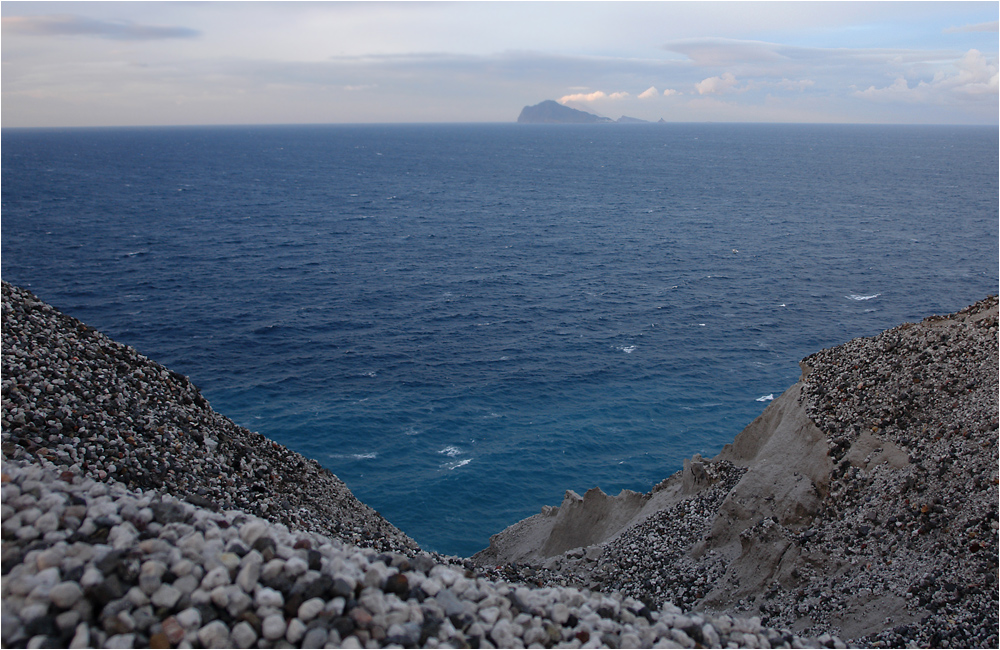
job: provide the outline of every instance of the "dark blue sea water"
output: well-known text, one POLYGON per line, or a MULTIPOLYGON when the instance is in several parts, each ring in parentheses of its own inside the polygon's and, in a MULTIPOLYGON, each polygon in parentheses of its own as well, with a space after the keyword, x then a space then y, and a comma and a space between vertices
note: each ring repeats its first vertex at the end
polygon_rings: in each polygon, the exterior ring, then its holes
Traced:
POLYGON ((261 127, 2 131, 2 276, 44 299, 193 380, 219 412, 327 465, 359 496, 429 549, 465 555, 487 546, 489 535, 562 499, 565 489, 648 490, 693 454, 714 455, 799 376, 798 360, 814 351, 934 313, 951 312, 998 290, 998 130, 993 127, 742 125, 487 125, 261 127))

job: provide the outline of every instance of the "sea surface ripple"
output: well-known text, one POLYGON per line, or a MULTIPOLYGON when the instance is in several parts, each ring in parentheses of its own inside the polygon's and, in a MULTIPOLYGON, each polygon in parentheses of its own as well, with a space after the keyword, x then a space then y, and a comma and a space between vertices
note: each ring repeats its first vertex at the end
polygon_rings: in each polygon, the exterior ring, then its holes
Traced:
POLYGON ((562 499, 565 489, 648 490, 693 454, 714 455, 799 376, 798 359, 825 347, 935 313, 949 313, 998 290, 997 129, 992 127, 677 124, 568 126, 498 124, 2 130, 2 277, 195 381, 217 411, 326 465, 367 502, 428 549, 467 556, 487 545, 489 535, 562 499))

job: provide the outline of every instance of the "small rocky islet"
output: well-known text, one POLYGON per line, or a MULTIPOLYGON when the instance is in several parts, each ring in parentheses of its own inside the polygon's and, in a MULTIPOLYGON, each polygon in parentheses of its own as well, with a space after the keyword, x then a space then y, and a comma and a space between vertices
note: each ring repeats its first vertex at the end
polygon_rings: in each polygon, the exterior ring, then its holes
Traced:
MULTIPOLYGON (((470 559, 428 553, 353 495, 341 481, 318 464, 216 414, 191 382, 5 282, 2 288, 2 642, 5 647, 841 647, 846 643, 886 647, 997 647, 997 620, 997 302, 994 296, 951 316, 932 318, 817 353, 803 361, 804 378, 782 407, 807 414, 824 457, 758 504, 749 495, 767 466, 748 429, 716 459, 691 459, 684 470, 632 502, 664 503, 595 541, 550 543, 546 557, 520 563, 486 551, 470 559), (879 620, 851 626, 860 606, 879 620)), ((574 510, 563 506, 542 513, 551 523, 574 510)), ((490 546, 502 548, 506 530, 490 546)))

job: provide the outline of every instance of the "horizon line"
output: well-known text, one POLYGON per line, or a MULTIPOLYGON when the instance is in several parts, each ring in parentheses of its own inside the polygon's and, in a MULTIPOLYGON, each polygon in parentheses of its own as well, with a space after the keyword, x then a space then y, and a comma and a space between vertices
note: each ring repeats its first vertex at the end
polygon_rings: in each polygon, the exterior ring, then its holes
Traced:
POLYGON ((614 121, 590 123, 562 123, 556 122, 526 123, 515 121, 484 121, 368 122, 277 122, 162 124, 74 125, 0 126, 0 130, 45 130, 96 129, 195 128, 281 127, 353 126, 456 126, 515 125, 527 127, 549 126, 566 127, 620 127, 682 125, 762 125, 785 126, 882 126, 915 127, 919 126, 986 127, 1000 128, 1000 123, 950 122, 795 122, 769 121, 658 121, 620 122, 614 121))

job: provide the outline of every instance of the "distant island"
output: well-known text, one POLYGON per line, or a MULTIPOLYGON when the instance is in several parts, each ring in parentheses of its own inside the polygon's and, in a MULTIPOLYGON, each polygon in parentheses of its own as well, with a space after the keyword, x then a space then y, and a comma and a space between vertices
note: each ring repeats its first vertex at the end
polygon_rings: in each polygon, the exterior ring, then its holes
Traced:
MULTIPOLYGON (((518 123, 575 124, 622 123, 649 123, 648 121, 623 115, 617 121, 563 105, 553 100, 546 100, 536 105, 524 107, 517 120, 518 123)), ((664 123, 662 117, 659 122, 664 123)))
POLYGON ((606 123, 613 122, 609 118, 601 117, 590 113, 565 106, 553 100, 547 100, 533 106, 527 106, 523 108, 517 120, 518 123, 561 123, 565 124, 606 123))

